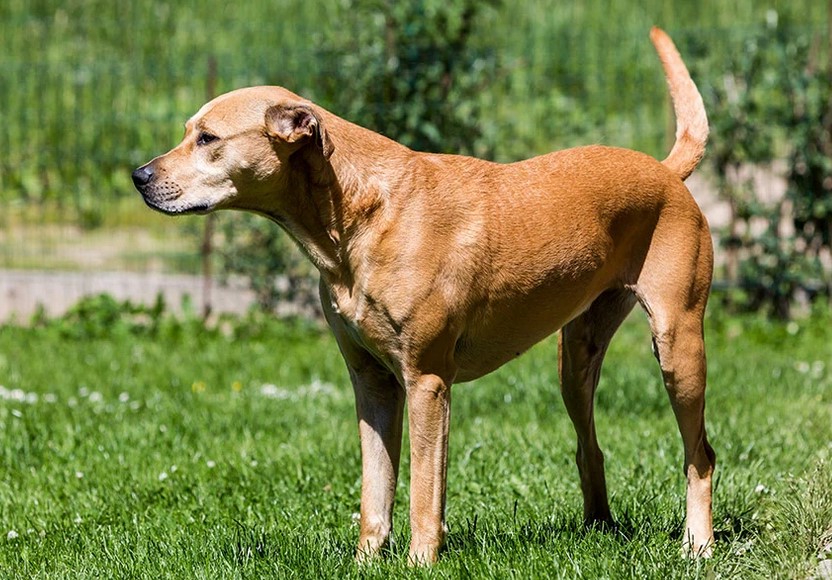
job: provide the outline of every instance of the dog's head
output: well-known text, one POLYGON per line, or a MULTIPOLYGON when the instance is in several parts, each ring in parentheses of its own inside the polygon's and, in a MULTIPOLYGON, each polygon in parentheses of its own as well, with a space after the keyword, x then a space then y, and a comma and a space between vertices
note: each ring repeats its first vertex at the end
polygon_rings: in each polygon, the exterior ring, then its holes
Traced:
POLYGON ((275 197, 288 187, 293 162, 300 157, 313 166, 313 159, 326 163, 333 151, 333 146, 324 127, 320 109, 280 87, 254 87, 225 94, 207 103, 186 123, 184 138, 178 146, 137 169, 131 174, 134 183, 149 207, 168 214, 205 213, 218 209, 243 209, 257 211, 275 207, 275 197))

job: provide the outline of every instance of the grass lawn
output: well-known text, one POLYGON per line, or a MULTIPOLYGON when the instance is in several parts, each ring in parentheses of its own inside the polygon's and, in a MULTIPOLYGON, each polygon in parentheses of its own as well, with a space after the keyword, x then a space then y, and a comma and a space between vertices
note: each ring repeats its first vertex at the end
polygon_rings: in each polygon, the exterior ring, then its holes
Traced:
POLYGON ((408 462, 405 454, 398 494, 394 542, 382 562, 358 569, 352 559, 357 534, 360 464, 351 388, 332 338, 307 325, 248 320, 207 330, 194 321, 177 322, 154 314, 117 318, 88 315, 27 328, 0 327, 0 577, 7 578, 387 578, 409 575, 428 578, 811 577, 832 534, 832 321, 828 313, 790 325, 771 325, 758 318, 728 317, 712 311, 708 327, 710 382, 707 415, 710 437, 718 458, 715 500, 716 553, 709 563, 693 563, 680 557, 684 496, 681 443, 659 375, 643 316, 633 316, 614 340, 602 374, 596 417, 607 466, 611 505, 620 526, 614 531, 583 531, 573 432, 557 391, 555 340, 549 340, 488 378, 455 387, 448 490, 450 536, 438 566, 414 571, 406 567, 408 462))

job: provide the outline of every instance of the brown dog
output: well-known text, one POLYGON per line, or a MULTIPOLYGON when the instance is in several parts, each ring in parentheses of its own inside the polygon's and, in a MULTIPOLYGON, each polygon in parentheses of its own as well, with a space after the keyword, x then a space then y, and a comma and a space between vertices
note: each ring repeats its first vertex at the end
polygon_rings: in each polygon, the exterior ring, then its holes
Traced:
POLYGON ((358 559, 376 554, 389 537, 400 454, 404 404, 408 406, 412 466, 410 559, 415 562, 434 562, 446 535, 445 512, 451 384, 486 375, 560 328, 559 370, 563 398, 578 437, 577 459, 587 522, 610 522, 603 461, 594 429, 593 400, 605 351, 616 329, 638 301, 648 314, 656 353, 684 443, 688 514, 683 548, 694 556, 712 553, 711 481, 715 456, 706 439, 703 414, 706 370, 702 321, 712 276, 712 245, 707 223, 683 182, 702 158, 708 127, 702 100, 669 36, 655 28, 650 35, 665 69, 677 117, 677 141, 665 162, 631 150, 594 146, 566 150, 507 165, 458 156, 419 153, 340 118, 280 87, 254 87, 231 92, 206 104, 188 121, 182 144, 133 172, 133 180, 148 206, 168 214, 203 213, 219 209, 245 209, 273 219, 289 233, 321 273, 320 292, 325 313, 347 365, 355 391, 363 466, 358 559))

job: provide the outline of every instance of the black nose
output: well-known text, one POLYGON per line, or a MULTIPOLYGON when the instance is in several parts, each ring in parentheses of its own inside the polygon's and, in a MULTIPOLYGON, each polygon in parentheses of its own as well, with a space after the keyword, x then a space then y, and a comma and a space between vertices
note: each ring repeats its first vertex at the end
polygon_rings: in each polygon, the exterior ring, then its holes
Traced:
POLYGON ((139 190, 148 185, 155 175, 150 165, 146 165, 135 170, 132 174, 132 181, 139 190))

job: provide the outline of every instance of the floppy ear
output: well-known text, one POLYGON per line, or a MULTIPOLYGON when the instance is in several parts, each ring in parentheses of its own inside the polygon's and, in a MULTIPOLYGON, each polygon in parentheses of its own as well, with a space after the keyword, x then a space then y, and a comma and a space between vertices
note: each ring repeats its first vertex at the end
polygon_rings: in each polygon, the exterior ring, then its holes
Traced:
POLYGON ((265 114, 265 122, 268 135, 273 139, 277 139, 290 144, 297 144, 298 148, 308 141, 313 141, 315 145, 322 153, 325 159, 329 158, 334 150, 334 146, 330 140, 320 118, 309 106, 302 104, 278 104, 268 108, 265 114))

